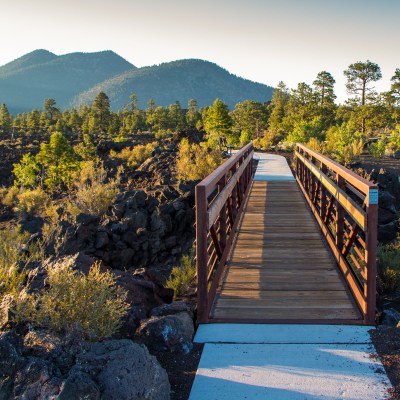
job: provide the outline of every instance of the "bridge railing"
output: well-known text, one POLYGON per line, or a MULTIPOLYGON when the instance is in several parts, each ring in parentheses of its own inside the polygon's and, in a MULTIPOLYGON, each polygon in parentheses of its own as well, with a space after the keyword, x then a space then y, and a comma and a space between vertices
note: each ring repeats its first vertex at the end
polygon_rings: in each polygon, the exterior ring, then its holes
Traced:
POLYGON ((376 259, 378 208, 378 187, 350 170, 317 152, 301 144, 296 144, 296 178, 317 220, 337 262, 340 267, 362 313, 366 324, 371 324, 375 323, 376 301, 376 278, 377 272, 376 259))
POLYGON ((231 246, 251 185, 252 171, 253 145, 250 143, 232 156, 212 173, 197 185, 195 189, 196 203, 196 255, 197 277, 197 323, 203 323, 208 321, 209 314, 231 246))

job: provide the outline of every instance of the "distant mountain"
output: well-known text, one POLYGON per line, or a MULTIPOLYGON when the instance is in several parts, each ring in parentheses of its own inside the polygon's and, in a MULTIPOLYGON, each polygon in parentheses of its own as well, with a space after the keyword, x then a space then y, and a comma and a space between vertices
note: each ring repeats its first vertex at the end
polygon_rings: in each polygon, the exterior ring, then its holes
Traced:
POLYGON ((271 100, 273 88, 238 77, 215 64, 207 61, 192 59, 171 62, 149 67, 137 68, 111 50, 93 53, 74 53, 58 56, 46 50, 36 50, 0 67, 0 103, 5 103, 10 111, 14 114, 43 108, 44 98, 54 98, 60 108, 90 104, 99 92, 103 91, 109 96, 113 110, 122 109, 129 101, 129 96, 133 93, 137 94, 139 107, 145 108, 150 97, 159 105, 166 106, 178 100, 184 109, 189 99, 196 99, 200 106, 211 105, 216 98, 221 98, 231 109, 238 102, 248 99, 263 102, 271 100))
POLYGON ((42 108, 44 98, 55 98, 59 107, 65 108, 78 93, 82 92, 103 81, 128 70, 133 70, 137 68, 112 51, 105 51, 93 53, 74 53, 58 56, 45 50, 36 50, 20 58, 0 67, 0 103, 5 102, 10 112, 15 113, 31 110, 35 108, 42 108))
POLYGON ((219 98, 228 104, 231 109, 236 103, 248 99, 263 102, 271 100, 273 88, 269 86, 247 80, 236 76, 215 64, 207 61, 192 59, 186 59, 162 64, 157 66, 145 67, 128 71, 96 85, 75 98, 72 105, 77 106, 90 103, 100 91, 104 91, 110 99, 113 110, 120 109, 129 102, 129 97, 133 92, 137 95, 139 107, 145 108, 148 100, 152 98, 157 105, 166 106, 178 100, 184 109, 189 99, 196 99, 199 106, 211 105, 215 99, 219 98))

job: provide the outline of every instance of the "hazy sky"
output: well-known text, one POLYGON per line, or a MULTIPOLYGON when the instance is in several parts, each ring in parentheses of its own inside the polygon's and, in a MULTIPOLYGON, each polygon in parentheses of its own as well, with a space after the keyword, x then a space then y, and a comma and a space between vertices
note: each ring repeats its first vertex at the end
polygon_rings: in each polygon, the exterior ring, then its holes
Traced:
POLYGON ((203 0, 199 1, 183 0, 1 0, 0 29, 0 66, 30 51, 41 48, 60 54, 78 51, 88 52, 111 49, 138 67, 185 58, 198 58, 213 61, 236 75, 274 86, 281 80, 293 89, 300 82, 312 83, 318 72, 325 70, 331 73, 337 81, 336 93, 341 103, 346 97, 344 71, 352 62, 370 60, 379 64, 384 78, 376 86, 378 90, 389 90, 390 79, 396 68, 400 68, 399 40, 400 36, 400 0, 203 0))

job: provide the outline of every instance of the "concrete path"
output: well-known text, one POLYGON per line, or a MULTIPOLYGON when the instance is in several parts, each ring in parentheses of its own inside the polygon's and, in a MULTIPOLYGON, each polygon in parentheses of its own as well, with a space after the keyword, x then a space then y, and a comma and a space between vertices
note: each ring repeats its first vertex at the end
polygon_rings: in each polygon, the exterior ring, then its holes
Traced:
POLYGON ((206 343, 203 352, 190 396, 190 400, 238 400, 245 399, 300 400, 328 399, 369 400, 387 399, 388 390, 391 386, 382 365, 375 355, 375 350, 369 338, 368 331, 372 327, 328 325, 258 325, 236 324, 211 324, 200 326, 195 338, 195 342, 206 343))
POLYGON ((253 179, 257 181, 296 181, 289 167, 285 158, 281 156, 274 154, 263 153, 255 152, 253 158, 259 160, 257 168, 253 179))
MULTIPOLYGON (((388 390, 391 386, 383 367, 376 355, 368 333, 372 327, 333 325, 295 325, 208 324, 199 326, 194 342, 205 344, 189 400, 241 400, 245 399, 280 400, 314 400, 318 399, 379 400, 388 399, 388 390)), ((263 153, 255 153, 254 158, 260 160, 253 180, 274 181, 295 181, 285 157, 263 153)))

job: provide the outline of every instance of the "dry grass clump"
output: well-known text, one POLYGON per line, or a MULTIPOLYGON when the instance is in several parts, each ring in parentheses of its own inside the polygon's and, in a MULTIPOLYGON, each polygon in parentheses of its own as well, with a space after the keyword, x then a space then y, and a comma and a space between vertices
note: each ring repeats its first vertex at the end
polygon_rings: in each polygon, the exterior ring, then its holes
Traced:
POLYGON ((66 260, 48 269, 48 279, 49 289, 43 292, 39 299, 39 307, 36 320, 56 332, 68 332, 79 329, 87 340, 99 340, 113 335, 121 325, 121 318, 126 314, 128 307, 126 301, 126 292, 115 284, 115 280, 109 271, 101 273, 99 264, 94 264, 87 276, 72 269, 71 261, 66 260))

